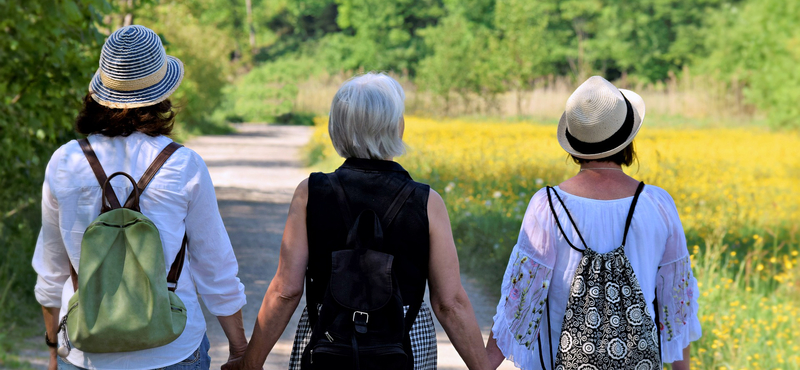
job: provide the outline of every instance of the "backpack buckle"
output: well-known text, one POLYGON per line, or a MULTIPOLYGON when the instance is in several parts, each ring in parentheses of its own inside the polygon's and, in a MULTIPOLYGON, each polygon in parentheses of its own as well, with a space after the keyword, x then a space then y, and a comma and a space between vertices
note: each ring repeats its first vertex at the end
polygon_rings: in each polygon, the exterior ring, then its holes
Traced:
POLYGON ((167 282, 167 286, 168 290, 174 292, 177 288, 177 282, 167 282))
POLYGON ((367 324, 369 320, 369 314, 365 312, 359 311, 355 311, 353 314, 353 321, 355 325, 356 332, 363 334, 367 332, 367 324))

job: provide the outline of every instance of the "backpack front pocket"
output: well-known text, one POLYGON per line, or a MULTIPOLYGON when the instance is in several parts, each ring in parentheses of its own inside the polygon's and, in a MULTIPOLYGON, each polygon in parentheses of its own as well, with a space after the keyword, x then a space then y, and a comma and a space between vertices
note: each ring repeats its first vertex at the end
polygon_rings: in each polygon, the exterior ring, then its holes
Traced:
MULTIPOLYGON (((401 345, 390 344, 388 345, 368 346, 358 347, 358 356, 359 368, 364 369, 399 370, 405 369, 408 358, 401 345)), ((349 345, 325 342, 317 345, 310 352, 310 364, 312 369, 354 369, 356 359, 354 356, 353 347, 349 345)))

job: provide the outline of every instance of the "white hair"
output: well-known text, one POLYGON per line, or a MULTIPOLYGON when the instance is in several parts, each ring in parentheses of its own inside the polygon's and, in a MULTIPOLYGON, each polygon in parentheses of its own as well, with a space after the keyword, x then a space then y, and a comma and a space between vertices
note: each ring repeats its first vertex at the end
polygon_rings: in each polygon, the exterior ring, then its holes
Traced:
POLYGON ((386 74, 370 72, 350 79, 343 84, 334 96, 330 109, 328 130, 334 147, 339 155, 345 158, 379 159, 383 160, 401 155, 405 152, 405 146, 400 136, 399 125, 404 112, 405 93, 399 83, 386 74))

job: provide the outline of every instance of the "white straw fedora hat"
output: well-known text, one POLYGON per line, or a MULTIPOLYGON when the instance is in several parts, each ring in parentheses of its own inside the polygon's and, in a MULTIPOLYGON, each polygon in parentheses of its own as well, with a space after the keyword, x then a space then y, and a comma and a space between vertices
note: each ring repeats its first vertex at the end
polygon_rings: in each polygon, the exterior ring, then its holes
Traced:
POLYGON ((619 89, 601 76, 593 76, 577 88, 567 101, 566 109, 559 121, 557 135, 559 143, 565 151, 576 157, 590 160, 608 157, 621 151, 632 142, 641 127, 645 114, 645 104, 639 95, 629 90, 619 89))
POLYGON ((166 54, 159 36, 148 28, 138 25, 122 27, 110 35, 103 46, 100 58, 99 67, 90 84, 89 91, 93 99, 101 105, 111 108, 134 108, 154 105, 167 99, 177 88, 183 79, 184 67, 180 60, 166 54))

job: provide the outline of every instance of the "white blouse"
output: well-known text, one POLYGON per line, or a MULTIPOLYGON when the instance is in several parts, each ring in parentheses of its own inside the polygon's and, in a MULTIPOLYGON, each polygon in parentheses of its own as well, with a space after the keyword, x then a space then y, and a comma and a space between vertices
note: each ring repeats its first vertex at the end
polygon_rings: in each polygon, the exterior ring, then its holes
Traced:
MULTIPOLYGON (((244 287, 237 278, 238 266, 230 241, 219 212, 214 188, 207 167, 198 154, 187 148, 179 148, 166 162, 142 194, 140 200, 141 211, 158 227, 163 246, 166 270, 170 267, 180 248, 185 230, 190 241, 176 292, 187 308, 187 321, 184 332, 172 343, 151 349, 122 353, 86 353, 74 348, 66 360, 77 366, 90 369, 151 369, 169 366, 188 358, 199 346, 206 330, 205 320, 198 299, 198 293, 211 313, 217 316, 228 316, 237 312, 246 302, 244 287)), ((74 293, 72 284, 65 284, 69 279, 69 260, 80 275, 81 238, 89 224, 99 215, 101 204, 101 188, 77 141, 72 140, 56 151, 47 166, 42 197, 42 226, 36 246, 32 264, 38 275, 34 293, 38 301, 44 307, 61 307, 61 317, 67 312, 67 303, 74 293)), ((137 181, 156 157, 172 140, 164 136, 152 137, 138 132, 126 137, 107 137, 100 135, 90 135, 89 140, 107 175, 123 170, 137 181)), ((120 176, 110 180, 119 200, 125 200, 133 187, 127 178, 120 176)), ((57 336, 62 343, 63 332, 57 336)))
MULTIPOLYGON (((542 329, 542 350, 545 364, 550 364, 550 352, 556 356, 565 311, 574 274, 583 255, 569 246, 556 224, 549 205, 546 191, 544 187, 533 196, 526 211, 517 243, 512 251, 501 288, 502 295, 494 317, 493 334, 502 353, 518 367, 524 369, 541 369, 537 339, 541 328, 548 328, 547 321, 550 317, 549 333, 542 329), (549 300, 550 313, 546 310, 545 299, 549 300)), ((667 363, 682 360, 683 349, 701 336, 697 299, 698 289, 697 282, 692 273, 684 232, 673 200, 667 192, 655 186, 646 185, 638 200, 624 249, 642 289, 646 302, 652 302, 658 294, 659 314, 663 361, 667 363)), ((622 243, 626 219, 633 197, 611 200, 597 200, 571 195, 555 187, 573 218, 579 231, 590 248, 599 253, 612 251, 622 243)), ((573 226, 554 194, 553 204, 561 224, 572 243, 582 249, 582 244, 573 226)), ((655 316, 652 304, 648 304, 648 312, 652 320, 655 316)))

